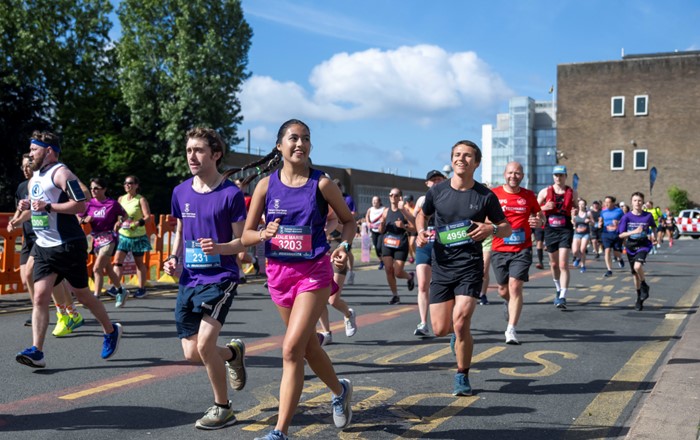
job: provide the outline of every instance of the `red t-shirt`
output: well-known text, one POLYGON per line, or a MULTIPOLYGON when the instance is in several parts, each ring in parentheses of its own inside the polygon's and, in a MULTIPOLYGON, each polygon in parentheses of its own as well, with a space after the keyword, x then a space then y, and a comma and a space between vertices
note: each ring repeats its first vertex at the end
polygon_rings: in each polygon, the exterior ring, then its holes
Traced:
POLYGON ((494 237, 492 247, 492 251, 507 252, 517 252, 532 246, 532 232, 529 223, 529 215, 538 213, 541 209, 534 192, 521 187, 519 193, 513 194, 506 191, 502 185, 492 190, 497 197, 504 213, 513 230, 511 236, 505 239, 498 237, 494 237))

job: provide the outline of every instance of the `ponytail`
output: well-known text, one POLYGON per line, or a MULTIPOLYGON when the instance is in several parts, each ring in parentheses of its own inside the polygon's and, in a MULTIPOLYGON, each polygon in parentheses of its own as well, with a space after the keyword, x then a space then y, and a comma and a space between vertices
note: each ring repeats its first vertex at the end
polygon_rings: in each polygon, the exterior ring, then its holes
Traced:
POLYGON ((223 173, 223 177, 227 179, 236 173, 250 169, 256 169, 255 173, 249 175, 241 180, 241 186, 243 187, 247 185, 259 176, 264 175, 275 169, 279 164, 282 158, 281 152, 275 147, 271 152, 259 160, 248 164, 240 168, 233 168, 228 170, 223 173))

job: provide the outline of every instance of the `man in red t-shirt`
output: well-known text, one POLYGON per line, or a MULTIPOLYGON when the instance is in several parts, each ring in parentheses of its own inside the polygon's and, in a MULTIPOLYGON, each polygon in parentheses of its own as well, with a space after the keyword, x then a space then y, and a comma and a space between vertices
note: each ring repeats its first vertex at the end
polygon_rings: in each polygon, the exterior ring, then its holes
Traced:
POLYGON ((512 225, 512 234, 506 238, 494 237, 492 247, 492 259, 491 263, 499 288, 499 295, 505 300, 504 311, 508 325, 505 333, 506 343, 519 345, 515 328, 521 315, 523 300, 523 283, 529 280, 529 268, 532 263, 532 233, 531 228, 542 227, 543 219, 537 197, 533 191, 520 187, 524 174, 522 165, 517 162, 510 162, 506 167, 504 174, 506 184, 492 189, 499 201, 507 220, 512 225))

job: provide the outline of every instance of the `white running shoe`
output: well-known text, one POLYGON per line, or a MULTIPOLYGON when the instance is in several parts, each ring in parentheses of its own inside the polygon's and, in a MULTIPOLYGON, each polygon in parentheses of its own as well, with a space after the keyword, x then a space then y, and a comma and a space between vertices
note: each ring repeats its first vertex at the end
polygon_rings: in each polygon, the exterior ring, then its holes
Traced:
POLYGON ((520 344, 517 338, 517 334, 515 328, 509 328, 511 329, 506 330, 505 335, 506 340, 506 344, 513 345, 518 345, 520 344))
POLYGON ((356 319, 356 315, 353 309, 351 307, 349 310, 350 314, 350 318, 344 317, 345 331, 347 337, 351 337, 354 336, 357 330, 356 319))

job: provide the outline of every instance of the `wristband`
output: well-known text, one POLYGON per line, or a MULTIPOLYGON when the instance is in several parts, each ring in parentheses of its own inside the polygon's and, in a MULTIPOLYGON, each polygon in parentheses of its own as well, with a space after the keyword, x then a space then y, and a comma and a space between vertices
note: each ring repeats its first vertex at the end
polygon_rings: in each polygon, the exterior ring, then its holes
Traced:
POLYGON ((145 221, 142 217, 141 219, 139 219, 137 223, 138 223, 138 226, 143 226, 145 225, 145 221))
POLYGON ((259 229, 259 234, 260 242, 264 242, 265 240, 265 239, 262 234, 264 230, 262 228, 260 231, 259 229))
POLYGON ((338 249, 339 248, 343 247, 347 254, 348 253, 350 252, 352 247, 347 241, 343 241, 338 245, 338 249))
POLYGON ((168 261, 172 259, 175 259, 177 265, 179 262, 179 257, 177 255, 173 254, 172 254, 168 256, 168 258, 164 261, 168 261))

